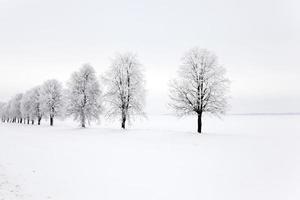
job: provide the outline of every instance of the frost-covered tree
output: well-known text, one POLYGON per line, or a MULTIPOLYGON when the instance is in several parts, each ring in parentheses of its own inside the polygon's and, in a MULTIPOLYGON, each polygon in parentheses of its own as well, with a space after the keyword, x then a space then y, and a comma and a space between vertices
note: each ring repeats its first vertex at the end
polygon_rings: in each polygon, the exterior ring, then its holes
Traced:
POLYGON ((11 99, 7 102, 6 109, 7 122, 13 123, 13 119, 12 108, 12 99, 11 99))
POLYGON ((104 98, 107 110, 106 111, 106 116, 111 117, 116 116, 120 117, 121 123, 121 127, 125 130, 126 121, 131 119, 135 115, 144 115, 145 90, 144 86, 145 84, 144 75, 142 70, 141 65, 138 61, 136 56, 130 53, 117 55, 112 61, 110 68, 107 72, 103 78, 104 82, 106 86, 106 92, 104 98))
POLYGON ((16 95, 11 99, 10 104, 10 109, 9 107, 10 111, 9 112, 12 119, 12 122, 16 123, 14 122, 22 123, 22 119, 21 106, 21 102, 23 95, 24 94, 18 94, 16 95))
POLYGON ((55 116, 62 116, 62 114, 64 107, 64 101, 62 84, 58 81, 54 79, 45 82, 42 87, 41 94, 41 103, 42 112, 48 115, 49 115, 50 121, 50 126, 53 126, 55 116))
POLYGON ((30 119, 32 119, 32 114, 31 109, 32 111, 31 107, 32 103, 31 96, 32 98, 32 91, 27 91, 23 96, 21 101, 20 108, 21 113, 25 123, 26 120, 27 124, 31 123, 30 122, 30 119))
POLYGON ((10 111, 9 113, 10 108, 10 104, 8 101, 6 104, 5 102, 5 106, 4 110, 5 108, 4 113, 6 120, 6 122, 10 122, 10 111))
POLYGON ((99 83, 94 68, 88 64, 85 64, 78 72, 74 72, 71 77, 70 81, 68 83, 68 88, 67 92, 68 96, 67 100, 68 104, 67 109, 67 114, 73 116, 75 120, 79 120, 82 128, 86 127, 86 120, 89 124, 93 120, 98 120, 100 114, 102 110, 101 101, 101 92, 99 83))
POLYGON ((42 88, 39 86, 36 87, 30 90, 31 97, 29 98, 31 99, 30 104, 30 114, 32 118, 32 120, 37 119, 38 126, 39 125, 40 125, 42 118, 44 114, 43 110, 42 109, 42 96, 41 91, 42 93, 42 88))
POLYGON ((225 75, 226 70, 218 62, 217 56, 213 53, 205 49, 193 48, 186 53, 182 59, 182 64, 178 73, 178 78, 170 82, 170 95, 171 101, 170 105, 179 116, 194 114, 198 116, 198 132, 201 133, 202 129, 202 114, 206 112, 216 115, 223 114, 227 106, 226 93, 228 89, 229 82, 225 75))
POLYGON ((14 113, 13 104, 13 99, 11 99, 8 101, 7 108, 7 115, 9 118, 10 119, 9 122, 14 123, 14 115, 13 111, 14 113))
POLYGON ((0 113, 1 121, 4 123, 6 120, 6 103, 4 102, 0 102, 0 113))

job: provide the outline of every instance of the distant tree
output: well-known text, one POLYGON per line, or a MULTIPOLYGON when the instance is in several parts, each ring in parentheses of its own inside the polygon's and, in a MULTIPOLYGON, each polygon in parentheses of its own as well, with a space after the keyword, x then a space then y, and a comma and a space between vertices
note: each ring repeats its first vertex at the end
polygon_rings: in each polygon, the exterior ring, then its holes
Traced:
POLYGON ((16 123, 14 122, 22 123, 21 105, 21 102, 23 95, 24 94, 18 94, 16 95, 11 99, 10 104, 10 109, 9 107, 10 111, 9 112, 12 119, 12 122, 16 123))
POLYGON ((7 115, 9 118, 10 119, 9 122, 14 123, 15 118, 14 117, 14 111, 13 104, 14 104, 13 100, 14 102, 13 98, 9 100, 7 106, 7 115))
POLYGON ((26 121, 28 125, 30 123, 30 119, 32 119, 32 114, 31 110, 32 101, 31 96, 32 98, 32 91, 27 91, 23 96, 22 101, 21 99, 20 109, 22 116, 24 118, 24 122, 26 121))
POLYGON ((50 121, 50 126, 53 126, 54 122, 54 118, 57 116, 62 116, 62 114, 64 106, 64 101, 62 84, 56 80, 52 79, 45 82, 42 87, 41 94, 41 104, 42 112, 48 115, 49 115, 50 121))
POLYGON ((4 111, 6 119, 7 124, 9 121, 10 123, 10 102, 7 102, 5 105, 5 110, 4 111))
POLYGON ((12 114, 13 116, 12 109, 12 99, 10 99, 7 103, 6 108, 6 112, 5 110, 7 118, 7 122, 8 122, 12 123, 13 121, 13 119, 12 114))
POLYGON ((1 121, 4 123, 6 120, 6 103, 4 102, 0 102, 0 113, 1 121))
POLYGON ((67 100, 68 104, 67 109, 67 114, 74 116, 74 119, 80 121, 81 127, 86 128, 86 120, 89 124, 93 120, 98 120, 100 114, 102 110, 101 101, 101 92, 98 80, 96 76, 96 73, 93 67, 86 63, 78 72, 74 72, 71 77, 70 81, 68 83, 68 88, 67 92, 68 96, 67 100))
POLYGON ((217 56, 211 52, 205 49, 193 48, 186 53, 182 59, 182 65, 178 73, 178 78, 170 82, 170 95, 171 101, 170 106, 174 109, 177 114, 181 116, 195 114, 198 116, 198 132, 202 133, 202 115, 204 112, 211 113, 215 115, 224 114, 227 105, 226 94, 228 88, 229 82, 225 75, 226 70, 218 63, 217 56))
POLYGON ((44 114, 43 110, 42 109, 42 96, 41 91, 42 93, 42 88, 39 86, 36 87, 30 90, 31 97, 30 106, 30 112, 32 119, 32 120, 37 119, 38 126, 39 125, 40 125, 42 118, 44 114))
POLYGON ((107 110, 106 111, 106 117, 112 117, 119 116, 121 121, 121 127, 125 130, 126 121, 131 119, 135 115, 145 115, 144 111, 145 95, 145 90, 144 86, 145 84, 144 75, 142 70, 141 65, 138 61, 136 56, 130 53, 128 53, 121 55, 117 55, 113 60, 109 70, 103 78, 104 82, 106 86, 106 92, 104 98, 107 110))

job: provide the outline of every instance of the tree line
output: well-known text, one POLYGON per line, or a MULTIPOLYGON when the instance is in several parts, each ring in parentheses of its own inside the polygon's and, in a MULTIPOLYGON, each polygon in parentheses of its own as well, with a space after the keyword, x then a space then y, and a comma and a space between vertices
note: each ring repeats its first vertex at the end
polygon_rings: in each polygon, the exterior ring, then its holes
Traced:
MULTIPOLYGON (((136 116, 145 116, 144 108, 145 106, 145 78, 143 68, 136 55, 129 53, 124 54, 118 54, 113 58, 108 71, 103 74, 99 80, 94 68, 90 64, 85 64, 77 71, 73 73, 67 83, 67 87, 63 88, 62 83, 54 79, 46 81, 41 85, 35 87, 23 93, 17 94, 7 102, 0 103, 0 117, 2 122, 13 123, 36 124, 40 125, 43 118, 49 119, 50 126, 54 126, 54 119, 58 117, 72 117, 79 122, 81 127, 86 127, 86 124, 94 120, 98 120, 101 113, 108 118, 117 118, 120 120, 121 128, 125 130, 127 122, 136 116)), ((202 114, 205 112, 217 115, 225 113, 227 105, 227 91, 229 82, 225 75, 225 68, 220 65, 215 54, 207 50, 196 47, 186 52, 182 58, 182 62, 178 72, 178 77, 170 81, 170 100, 169 105, 175 112, 178 116, 191 115, 197 115, 198 132, 202 133, 202 114)))

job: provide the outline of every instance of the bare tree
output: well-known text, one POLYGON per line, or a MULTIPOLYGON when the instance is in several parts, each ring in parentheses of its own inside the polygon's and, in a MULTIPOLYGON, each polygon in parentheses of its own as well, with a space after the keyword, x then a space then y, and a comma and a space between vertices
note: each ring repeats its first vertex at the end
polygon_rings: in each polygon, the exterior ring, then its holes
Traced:
POLYGON ((40 125, 42 118, 44 114, 43 110, 42 109, 42 88, 39 86, 36 87, 30 90, 31 93, 30 100, 30 112, 33 119, 31 120, 37 119, 38 125, 40 125))
POLYGON ((13 108, 12 110, 13 104, 13 99, 10 99, 7 103, 6 109, 7 121, 8 122, 12 123, 14 122, 13 115, 13 108))
POLYGON ((93 67, 86 63, 80 70, 79 72, 74 72, 71 77, 70 81, 68 83, 68 96, 67 100, 68 102, 68 106, 67 111, 68 115, 73 115, 75 120, 79 120, 81 124, 81 127, 85 128, 87 120, 89 122, 94 119, 99 119, 99 114, 101 113, 102 109, 100 98, 101 96, 101 92, 98 80, 96 76, 96 73, 93 67))
POLYGON ((18 94, 16 95, 11 99, 10 104, 10 108, 9 106, 10 111, 9 112, 12 119, 13 124, 14 123, 19 122, 17 123, 22 123, 21 105, 21 102, 23 95, 24 94, 18 94))
POLYGON ((28 124, 30 123, 30 119, 32 119, 31 106, 32 104, 31 99, 32 93, 31 91, 27 91, 23 96, 21 102, 20 111, 21 109, 22 117, 24 118, 24 122, 28 124))
POLYGON ((5 105, 4 110, 5 108, 4 113, 6 119, 6 122, 10 122, 10 102, 7 102, 5 105))
POLYGON ((170 105, 179 116, 189 115, 194 114, 198 116, 198 132, 202 133, 202 116, 204 112, 210 113, 216 115, 222 114, 226 111, 227 102, 226 93, 228 88, 229 82, 225 75, 226 70, 222 66, 218 64, 217 56, 211 52, 205 49, 193 48, 186 53, 182 59, 182 64, 178 73, 178 78, 170 82, 170 97, 171 101, 170 105))
POLYGON ((48 114, 50 119, 50 126, 53 126, 54 122, 54 117, 58 116, 62 116, 62 114, 64 106, 64 101, 62 84, 56 80, 52 79, 45 82, 42 87, 41 96, 42 106, 41 106, 43 113, 48 114))
POLYGON ((0 102, 0 113, 1 121, 4 123, 5 122, 7 118, 6 113, 6 108, 7 104, 4 102, 0 102))
POLYGON ((145 95, 145 90, 144 86, 145 84, 144 75, 136 56, 130 53, 125 54, 118 54, 112 61, 110 68, 107 72, 103 78, 104 82, 106 86, 106 93, 104 97, 107 109, 106 116, 110 117, 115 116, 119 116, 121 121, 121 127, 125 129, 127 119, 129 121, 135 115, 145 115, 144 111, 145 95))

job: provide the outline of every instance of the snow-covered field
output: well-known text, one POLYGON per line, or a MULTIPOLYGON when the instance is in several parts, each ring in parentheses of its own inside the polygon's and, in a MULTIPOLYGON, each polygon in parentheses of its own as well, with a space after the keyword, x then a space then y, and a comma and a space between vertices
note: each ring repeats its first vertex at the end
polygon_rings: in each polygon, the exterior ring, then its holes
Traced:
POLYGON ((120 131, 118 124, 105 123, 86 129, 79 129, 76 124, 69 122, 58 122, 55 127, 48 127, 45 122, 41 127, 15 124, 0 124, 0 200, 28 199, 33 200, 51 199, 56 200, 88 200, 92 199, 103 200, 113 199, 144 200, 183 200, 205 200, 209 199, 228 200, 255 200, 300 199, 300 116, 296 115, 287 116, 227 116, 222 120, 215 118, 206 118, 204 126, 205 134, 199 135, 194 132, 196 119, 190 118, 179 119, 169 116, 150 116, 148 120, 138 121, 126 131, 120 131))

